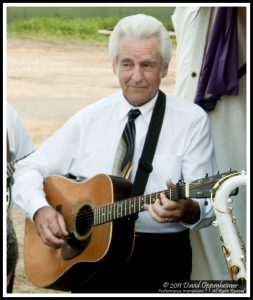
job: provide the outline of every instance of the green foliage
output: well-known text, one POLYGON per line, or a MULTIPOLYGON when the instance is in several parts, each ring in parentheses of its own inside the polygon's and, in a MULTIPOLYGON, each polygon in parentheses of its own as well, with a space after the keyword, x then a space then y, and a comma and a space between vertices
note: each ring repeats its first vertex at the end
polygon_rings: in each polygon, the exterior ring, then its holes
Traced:
POLYGON ((106 41, 107 37, 98 33, 98 29, 112 29, 119 19, 119 17, 114 17, 102 18, 98 17, 90 18, 80 18, 66 19, 55 17, 51 18, 34 18, 26 20, 19 20, 8 23, 7 28, 7 33, 8 37, 25 38, 48 40, 69 40, 67 41, 76 40, 85 40, 106 41))
MULTIPOLYGON (((112 17, 104 17, 82 18, 72 18, 68 19, 56 17, 39 17, 21 20, 13 20, 7 24, 7 34, 8 38, 14 38, 33 39, 47 41, 78 41, 94 41, 105 42, 108 40, 108 36, 102 35, 98 31, 102 29, 112 30, 121 17, 117 16, 112 17)), ((173 31, 173 26, 170 20, 162 21, 165 26, 169 31, 173 31)))

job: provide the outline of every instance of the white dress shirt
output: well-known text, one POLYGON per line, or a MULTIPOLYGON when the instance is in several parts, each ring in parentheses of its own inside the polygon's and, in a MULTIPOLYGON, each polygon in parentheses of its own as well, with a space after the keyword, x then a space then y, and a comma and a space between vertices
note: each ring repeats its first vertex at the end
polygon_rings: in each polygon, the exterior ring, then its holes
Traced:
MULTIPOLYGON (((18 164, 15 174, 14 195, 14 200, 26 213, 28 217, 32 218, 37 209, 48 204, 45 198, 42 187, 43 179, 48 176, 58 174, 62 175, 70 173, 74 175, 90 178, 100 173, 111 174, 116 150, 127 120, 128 111, 133 108, 126 100, 120 91, 93 104, 79 111, 72 117, 55 133, 42 144, 34 154, 18 164)), ((167 189, 165 182, 170 177, 174 183, 183 178, 186 183, 204 177, 206 173, 213 174, 216 168, 212 140, 210 134, 207 114, 198 106, 175 97, 167 95, 166 108, 163 124, 153 162, 153 170, 149 177, 145 192, 145 195, 167 189)), ((140 213, 136 223, 136 231, 143 232, 173 232, 185 230, 187 228, 200 228, 208 225, 215 219, 211 203, 205 204, 205 199, 198 199, 201 213, 200 219, 196 224, 170 223, 161 224, 154 221, 147 211, 140 213)), ((140 107, 141 115, 135 120, 136 132, 135 151, 133 163, 132 180, 136 172, 137 164, 141 154, 149 123, 157 96, 146 104, 140 107)))

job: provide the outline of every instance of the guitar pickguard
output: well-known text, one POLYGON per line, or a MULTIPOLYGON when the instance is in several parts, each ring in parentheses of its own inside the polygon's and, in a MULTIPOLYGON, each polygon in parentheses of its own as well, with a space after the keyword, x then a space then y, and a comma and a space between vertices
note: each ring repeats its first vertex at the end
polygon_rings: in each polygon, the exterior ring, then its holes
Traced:
POLYGON ((76 257, 83 252, 90 242, 91 234, 84 240, 81 241, 77 239, 76 238, 73 233, 70 233, 66 241, 61 247, 61 255, 64 260, 67 260, 72 259, 76 257))

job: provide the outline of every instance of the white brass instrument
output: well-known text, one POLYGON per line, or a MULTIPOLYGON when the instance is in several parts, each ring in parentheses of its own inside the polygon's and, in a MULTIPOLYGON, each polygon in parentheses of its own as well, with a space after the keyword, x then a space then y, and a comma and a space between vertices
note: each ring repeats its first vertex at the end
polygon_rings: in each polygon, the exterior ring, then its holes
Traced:
POLYGON ((241 235, 238 230, 235 217, 232 214, 232 208, 226 206, 230 199, 229 196, 233 190, 237 188, 242 185, 246 185, 246 175, 245 170, 237 173, 231 174, 222 178, 216 183, 211 192, 211 198, 214 208, 216 216, 216 219, 213 223, 213 225, 219 227, 221 235, 222 245, 222 249, 227 265, 232 280, 240 282, 245 283, 246 279, 246 248, 241 235))

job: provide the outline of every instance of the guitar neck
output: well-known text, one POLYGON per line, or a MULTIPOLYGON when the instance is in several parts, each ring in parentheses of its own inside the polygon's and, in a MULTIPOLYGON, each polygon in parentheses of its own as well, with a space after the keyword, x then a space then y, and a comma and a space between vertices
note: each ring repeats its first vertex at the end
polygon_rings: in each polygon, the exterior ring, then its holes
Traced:
POLYGON ((12 176, 14 174, 15 170, 15 164, 29 156, 30 154, 34 152, 33 150, 32 152, 31 152, 24 156, 16 160, 12 161, 7 164, 7 178, 12 176))
POLYGON ((140 212, 145 211, 144 204, 153 204, 156 200, 156 199, 160 198, 160 193, 163 192, 166 196, 175 201, 189 196, 186 192, 189 184, 181 183, 175 188, 166 190, 154 193, 147 195, 138 196, 131 198, 115 202, 104 206, 98 207, 94 209, 94 226, 110 222, 114 220, 129 216, 136 213, 140 212))
MULTIPOLYGON (((216 183, 218 184, 221 180, 225 180, 232 176, 236 176, 239 172, 230 170, 231 171, 227 172, 209 177, 208 178, 207 174, 205 178, 199 179, 191 183, 185 183, 181 181, 177 183, 175 188, 170 189, 166 190, 147 195, 138 196, 124 200, 114 202, 114 203, 99 207, 94 209, 94 226, 97 225, 110 222, 114 220, 129 216, 139 212, 144 211, 144 204, 152 204, 160 197, 160 193, 162 192, 171 200, 175 201, 180 199, 189 198, 210 198, 211 192, 216 183)), ((229 195, 236 195, 238 191, 236 190, 229 195)))

